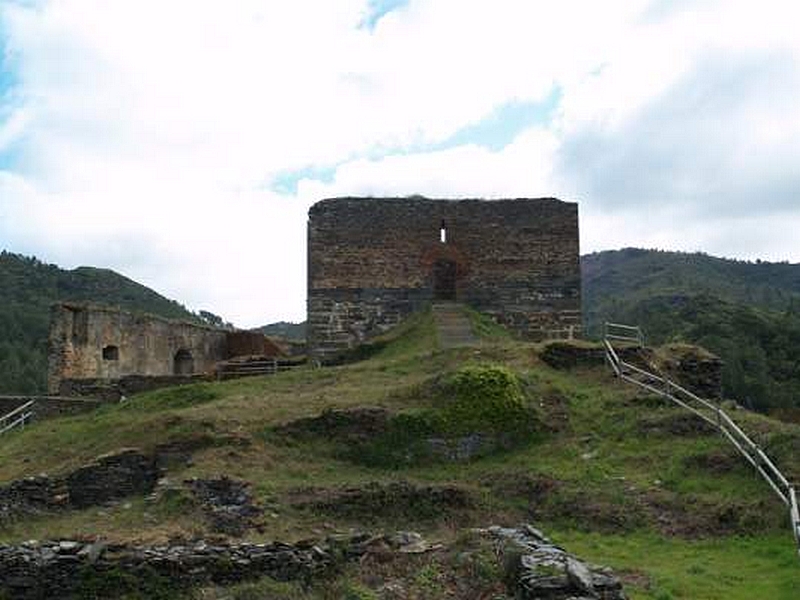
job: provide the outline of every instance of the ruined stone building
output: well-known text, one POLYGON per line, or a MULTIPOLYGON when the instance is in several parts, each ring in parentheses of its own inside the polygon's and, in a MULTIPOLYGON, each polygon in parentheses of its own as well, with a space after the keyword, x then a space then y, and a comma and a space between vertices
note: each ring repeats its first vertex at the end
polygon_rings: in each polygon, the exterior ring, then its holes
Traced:
POLYGON ((48 386, 50 394, 106 396, 109 389, 123 393, 189 381, 197 375, 212 375, 220 362, 234 357, 248 355, 277 356, 281 350, 262 334, 248 331, 231 331, 148 315, 137 314, 114 308, 77 304, 62 303, 52 306, 49 343, 48 386))
POLYGON ((484 312, 528 339, 569 338, 579 334, 581 325, 578 205, 551 198, 491 200, 440 200, 414 197, 410 198, 337 198, 322 200, 310 208, 308 226, 308 347, 310 355, 323 361, 389 328, 434 301, 459 301, 484 312))

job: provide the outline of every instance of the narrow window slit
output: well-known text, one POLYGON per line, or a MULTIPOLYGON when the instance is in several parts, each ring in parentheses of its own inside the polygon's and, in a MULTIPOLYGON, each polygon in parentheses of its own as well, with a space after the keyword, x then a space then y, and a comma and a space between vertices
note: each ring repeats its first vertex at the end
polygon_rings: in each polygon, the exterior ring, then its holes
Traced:
POLYGON ((444 219, 442 219, 440 229, 440 242, 444 244, 447 240, 447 232, 446 225, 444 219))

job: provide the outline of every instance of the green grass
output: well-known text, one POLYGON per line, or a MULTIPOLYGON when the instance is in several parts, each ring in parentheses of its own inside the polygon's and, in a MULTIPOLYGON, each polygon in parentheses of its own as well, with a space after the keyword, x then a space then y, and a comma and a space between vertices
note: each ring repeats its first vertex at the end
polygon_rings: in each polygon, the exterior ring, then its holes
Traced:
POLYGON ((552 531, 554 540, 587 559, 610 565, 630 582, 626 588, 632 600, 752 600, 759 598, 774 600, 790 600, 797 597, 797 590, 800 585, 800 564, 788 529, 785 533, 771 533, 756 537, 739 537, 731 536, 689 541, 678 538, 670 538, 644 533, 636 533, 623 536, 572 531, 552 531))
MULTIPOLYGON (((250 481, 255 498, 266 510, 250 539, 297 540, 355 528, 416 530, 433 539, 452 543, 469 527, 534 522, 578 555, 629 572, 632 598, 785 598, 800 569, 794 553, 785 508, 719 435, 696 432, 672 434, 671 427, 682 411, 621 384, 602 369, 551 370, 538 359, 539 346, 512 340, 485 326, 479 347, 439 351, 431 314, 425 311, 384 336, 366 361, 322 369, 303 368, 273 376, 178 387, 144 394, 88 414, 42 422, 0 439, 0 482, 44 472, 62 474, 104 453, 132 446, 153 452, 166 443, 194 448, 191 463, 170 465, 169 480, 225 475, 250 481), (474 419, 491 424, 504 407, 532 407, 537 415, 537 432, 532 441, 462 463, 416 460, 381 465, 353 459, 341 451, 347 440, 299 439, 274 434, 275 427, 328 409, 380 406, 396 415, 447 414, 459 421, 458 433, 478 427, 474 419), (413 483, 457 485, 473 497, 472 507, 437 520, 376 514, 360 519, 351 515, 321 514, 294 506, 290 498, 300 488, 330 489, 401 480, 413 483), (504 390, 493 403, 486 401, 496 389, 504 390), (488 416, 480 410, 494 405, 488 416)), ((175 538, 209 535, 198 507, 178 493, 151 500, 140 498, 109 506, 29 518, 0 526, 0 542, 16 542, 30 538, 91 536, 159 543, 175 538)), ((800 427, 739 411, 735 416, 794 478, 800 475, 800 427)), ((258 597, 261 587, 282 598, 274 582, 247 584, 230 597, 258 597)), ((416 573, 415 590, 441 582, 433 565, 416 573)), ((320 591, 300 592, 288 585, 286 598, 322 598, 320 591)), ((352 590, 364 584, 356 573, 352 590)))

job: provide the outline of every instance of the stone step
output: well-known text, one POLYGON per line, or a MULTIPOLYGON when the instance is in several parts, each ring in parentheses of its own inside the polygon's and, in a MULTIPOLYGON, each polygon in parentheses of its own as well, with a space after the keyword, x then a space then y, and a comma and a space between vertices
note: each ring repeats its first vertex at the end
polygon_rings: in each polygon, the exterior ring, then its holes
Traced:
POLYGON ((478 339, 474 334, 470 320, 465 313, 462 305, 450 302, 433 304, 432 310, 437 330, 439 342, 442 348, 450 348, 477 345, 478 339))

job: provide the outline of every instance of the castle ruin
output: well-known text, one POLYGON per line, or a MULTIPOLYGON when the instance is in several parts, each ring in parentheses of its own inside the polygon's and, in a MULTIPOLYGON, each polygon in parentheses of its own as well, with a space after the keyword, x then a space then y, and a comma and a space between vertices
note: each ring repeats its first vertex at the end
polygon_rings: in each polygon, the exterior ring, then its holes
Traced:
POLYGON ((552 198, 488 200, 447 200, 420 198, 345 198, 325 199, 310 207, 308 226, 308 355, 323 362, 395 325, 414 312, 436 301, 458 301, 487 314, 527 339, 573 338, 581 333, 578 205, 552 198))
POLYGON ((282 351, 263 334, 247 331, 231 331, 203 325, 128 312, 121 309, 82 304, 60 303, 52 306, 49 341, 48 392, 68 397, 74 395, 111 396, 191 381, 199 376, 213 376, 220 363, 234 357, 255 355, 275 357, 282 351))

